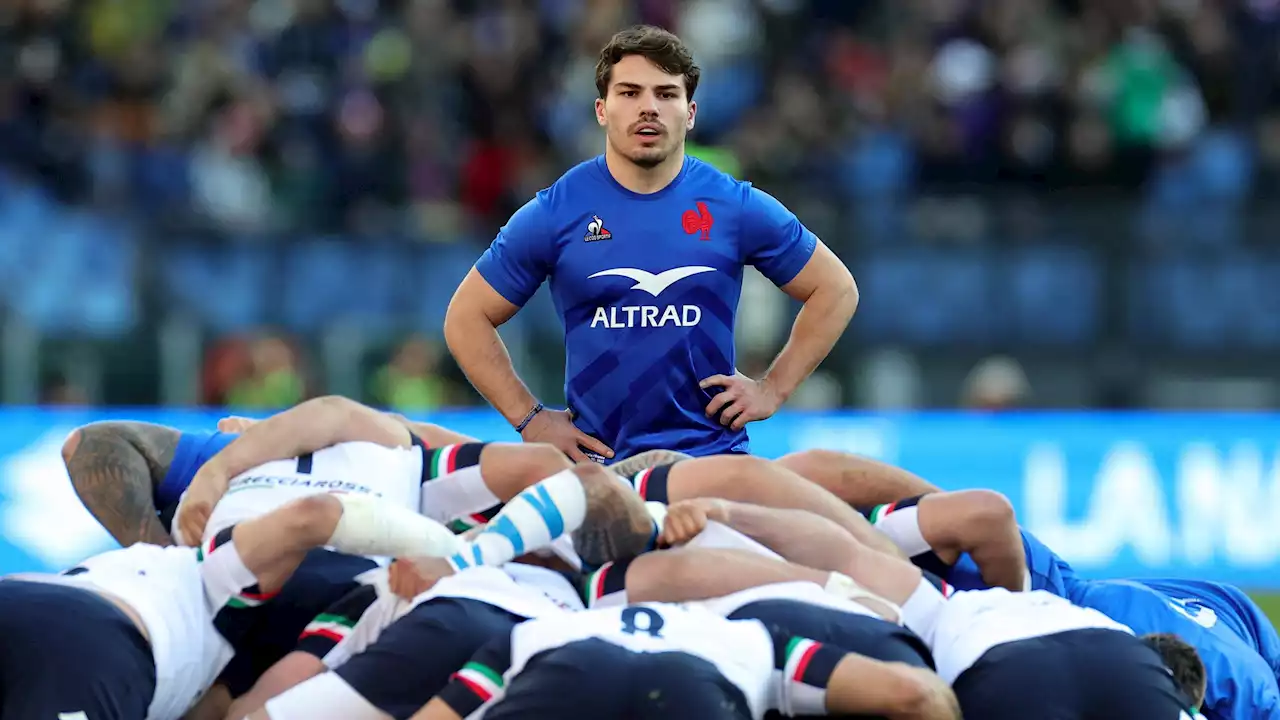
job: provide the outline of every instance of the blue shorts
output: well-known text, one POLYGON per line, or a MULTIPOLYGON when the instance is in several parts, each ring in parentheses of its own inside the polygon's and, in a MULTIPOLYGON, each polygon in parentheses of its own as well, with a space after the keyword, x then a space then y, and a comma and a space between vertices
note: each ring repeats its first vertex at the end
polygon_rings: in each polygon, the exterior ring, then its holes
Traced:
POLYGON ((297 647, 299 638, 309 623, 358 586, 357 576, 378 566, 375 562, 367 558, 320 549, 309 552, 292 576, 272 600, 258 607, 244 608, 225 608, 218 614, 217 627, 232 645, 237 653, 219 679, 235 697, 247 692, 264 672, 297 647))
POLYGON ((789 635, 806 638, 885 662, 899 662, 918 667, 934 669, 932 656, 923 640, 910 630, 874 617, 849 613, 813 604, 783 599, 752 601, 727 616, 731 620, 758 620, 768 627, 780 629, 789 635))
POLYGON ((453 675, 484 645, 500 635, 507 634, 524 619, 498 607, 477 600, 441 597, 422 603, 386 628, 375 643, 337 668, 335 672, 366 700, 397 720, 409 718, 443 689, 453 675))
POLYGON ((150 646, 131 619, 113 604, 90 591, 70 586, 2 579, 0 583, 0 633, 5 639, 0 645, 0 717, 4 720, 52 720, 64 713, 83 713, 92 720, 138 720, 146 717, 156 689, 156 670, 150 646))
POLYGON ((598 638, 573 642, 535 655, 511 681, 501 700, 486 710, 485 720, 619 720, 748 720, 753 717, 745 696, 707 660, 682 652, 636 653, 598 638))
POLYGON ((1158 654, 1135 637, 1123 632, 1102 629, 1079 629, 999 645, 987 651, 974 665, 962 672, 952 685, 965 716, 987 720, 1026 720, 1033 717, 1057 720, 1179 720, 1187 705, 1158 654))

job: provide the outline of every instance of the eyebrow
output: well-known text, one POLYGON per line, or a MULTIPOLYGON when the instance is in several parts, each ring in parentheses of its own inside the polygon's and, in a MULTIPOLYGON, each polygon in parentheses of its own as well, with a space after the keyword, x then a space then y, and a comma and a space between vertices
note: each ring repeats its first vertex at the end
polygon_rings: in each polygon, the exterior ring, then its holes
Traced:
MULTIPOLYGON (((615 84, 615 87, 631 90, 638 90, 643 89, 642 86, 635 83, 625 82, 620 81, 615 84)), ((665 84, 654 87, 655 91, 666 91, 679 90, 681 85, 675 84, 665 84)))

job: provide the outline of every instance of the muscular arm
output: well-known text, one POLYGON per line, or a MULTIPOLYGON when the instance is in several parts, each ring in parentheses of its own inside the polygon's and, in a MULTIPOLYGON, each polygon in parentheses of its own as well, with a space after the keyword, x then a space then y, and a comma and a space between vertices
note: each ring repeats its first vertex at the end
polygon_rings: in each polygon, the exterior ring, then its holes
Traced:
POLYGON ((829 715, 876 716, 917 720, 958 720, 962 717, 958 702, 951 690, 943 681, 931 672, 901 663, 881 661, 855 654, 847 654, 836 666, 829 680, 825 705, 829 715))
POLYGON ((741 550, 725 549, 682 548, 645 553, 632 560, 627 567, 625 581, 628 602, 686 602, 718 598, 758 586, 792 582, 810 582, 824 587, 830 578, 830 573, 741 550))
POLYGON ((430 448, 436 448, 450 445, 480 442, 475 438, 464 435, 435 424, 410 420, 402 415, 394 413, 387 414, 402 424, 411 432, 419 437, 430 448))
MULTIPOLYGON (((344 442, 368 442, 393 447, 408 447, 411 441, 408 429, 397 419, 356 402, 339 396, 328 396, 310 400, 248 427, 239 437, 224 448, 207 462, 208 476, 228 479, 267 462, 291 458, 344 442)), ((201 481, 207 474, 202 471, 193 483, 201 481)))
POLYGON ((857 287, 851 274, 835 254, 819 241, 812 256, 795 278, 782 287, 783 292, 804 304, 795 320, 788 341, 765 374, 763 382, 776 392, 780 400, 785 401, 827 356, 848 325, 856 309, 859 298, 857 287))
POLYGON ((449 304, 444 323, 444 336, 449 349, 461 369, 479 393, 514 426, 518 424, 538 401, 517 374, 497 328, 514 316, 520 308, 501 296, 474 267, 463 280, 449 304))
POLYGON ((896 502, 905 498, 940 492, 939 488, 907 470, 870 458, 850 453, 829 450, 815 449, 788 454, 775 461, 788 469, 821 486, 855 507, 868 507, 896 502))
POLYGON ((142 542, 166 546, 174 543, 158 519, 152 493, 163 480, 172 461, 181 434, 177 429, 141 422, 111 421, 90 424, 73 431, 64 444, 62 454, 72 484, 83 505, 123 547, 142 542))
POLYGON ((802 510, 772 508, 731 501, 723 501, 727 512, 724 524, 758 542, 793 563, 821 570, 842 572, 848 570, 849 546, 856 543, 855 539, 834 522, 810 512, 802 510))
POLYGON ((311 678, 324 673, 327 669, 322 660, 308 653, 300 651, 293 651, 277 662, 261 676, 250 691, 235 700, 225 714, 227 718, 240 719, 250 715, 253 711, 263 707, 268 701, 301 684, 311 678))

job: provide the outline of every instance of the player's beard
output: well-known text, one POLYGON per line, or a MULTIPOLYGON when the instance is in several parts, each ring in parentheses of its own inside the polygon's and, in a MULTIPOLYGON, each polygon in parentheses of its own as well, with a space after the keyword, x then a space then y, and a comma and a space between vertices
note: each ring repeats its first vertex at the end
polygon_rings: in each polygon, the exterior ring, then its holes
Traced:
MULTIPOLYGON (((622 151, 620 144, 610 140, 618 154, 642 169, 649 170, 659 166, 673 155, 681 146, 684 134, 676 135, 669 130, 660 138, 660 142, 647 147, 643 146, 633 147, 628 151, 622 151)), ((624 138, 625 144, 621 147, 626 147, 632 142, 632 136, 628 133, 624 138)))

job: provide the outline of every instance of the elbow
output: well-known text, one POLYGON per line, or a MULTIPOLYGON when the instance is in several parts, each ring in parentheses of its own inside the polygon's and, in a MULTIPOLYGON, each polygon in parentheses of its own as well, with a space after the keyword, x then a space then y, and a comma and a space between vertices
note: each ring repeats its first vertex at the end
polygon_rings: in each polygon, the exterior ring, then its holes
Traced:
POLYGON ((840 278, 834 284, 839 312, 847 321, 852 318, 858 306, 860 299, 859 289, 851 273, 842 264, 840 278))
POLYGON ((318 397, 308 401, 316 410, 317 414, 324 418, 329 426, 340 428, 348 426, 361 412, 371 412, 368 408, 353 400, 340 395, 327 395, 318 397))
POLYGON ((446 312, 442 330, 446 345, 455 356, 469 339, 476 336, 477 330, 496 329, 500 323, 493 322, 483 310, 464 298, 455 295, 446 312))
POLYGON ((61 449, 61 456, 66 467, 70 473, 72 459, 79 446, 82 436, 82 428, 75 428, 68 436, 64 442, 61 449))

